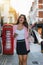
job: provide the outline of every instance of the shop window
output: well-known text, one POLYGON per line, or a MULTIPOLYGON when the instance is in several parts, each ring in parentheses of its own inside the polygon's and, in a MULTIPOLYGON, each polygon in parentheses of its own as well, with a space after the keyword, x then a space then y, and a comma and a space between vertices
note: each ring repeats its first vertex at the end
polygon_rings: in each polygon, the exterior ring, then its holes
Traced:
POLYGON ((41 36, 42 34, 42 28, 38 28, 38 32, 41 36))

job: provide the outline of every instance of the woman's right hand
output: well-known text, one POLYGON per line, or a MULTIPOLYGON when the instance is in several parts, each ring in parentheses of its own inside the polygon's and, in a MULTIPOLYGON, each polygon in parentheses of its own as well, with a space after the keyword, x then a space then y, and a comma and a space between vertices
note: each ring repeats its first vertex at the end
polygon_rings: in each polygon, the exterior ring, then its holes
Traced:
POLYGON ((17 33, 14 33, 14 38, 15 38, 19 35, 17 33))

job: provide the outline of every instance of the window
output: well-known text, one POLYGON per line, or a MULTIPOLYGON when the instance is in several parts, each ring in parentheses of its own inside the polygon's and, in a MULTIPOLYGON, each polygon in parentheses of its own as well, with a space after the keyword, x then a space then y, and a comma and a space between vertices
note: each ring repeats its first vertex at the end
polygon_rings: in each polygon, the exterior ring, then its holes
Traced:
POLYGON ((9 23, 12 23, 12 17, 9 18, 9 23))
POLYGON ((41 36, 42 34, 42 28, 38 28, 38 32, 41 36))
POLYGON ((43 18, 43 11, 39 11, 39 18, 43 18))
POLYGON ((38 5, 39 9, 43 9, 43 5, 38 5))
POLYGON ((43 3, 43 0, 39 0, 38 2, 39 4, 43 3))

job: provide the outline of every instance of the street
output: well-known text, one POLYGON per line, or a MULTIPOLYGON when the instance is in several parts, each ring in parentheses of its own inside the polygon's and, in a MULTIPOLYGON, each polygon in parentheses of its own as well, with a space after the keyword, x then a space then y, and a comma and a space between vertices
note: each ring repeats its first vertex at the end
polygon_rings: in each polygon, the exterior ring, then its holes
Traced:
MULTIPOLYGON (((28 53, 27 64, 28 65, 43 65, 43 52, 42 54, 43 50, 43 0, 0 0, 0 65, 19 65, 18 55, 16 53, 15 49, 12 48, 16 48, 14 46, 14 44, 16 40, 15 38, 17 37, 17 40, 20 40, 25 39, 26 41, 27 47, 28 49, 28 44, 27 43, 28 35, 30 39, 29 38, 29 42, 31 42, 30 47, 30 53, 28 53), (30 36, 31 34, 33 38, 34 36, 34 39, 31 39, 30 36), (37 43, 42 43, 40 44, 35 44, 37 43), (27 28, 26 30, 25 32, 25 28, 27 28), (12 53, 13 55, 9 55, 12 53), (28 28, 29 30, 30 31, 27 30, 28 28), (41 49, 42 47, 42 51, 41 49), (14 54, 13 53, 14 50, 14 54), (5 56, 4 54, 5 52, 5 56), (7 54, 8 52, 8 56, 7 54), (25 33, 27 34, 24 34, 25 33), (29 35, 28 34, 29 32, 29 35), (35 43, 32 43, 33 42, 35 43)), ((24 45, 22 48, 23 49, 22 53, 23 52, 25 47, 24 45)), ((21 50, 21 46, 20 48, 21 50)))
MULTIPOLYGON (((41 53, 41 49, 40 45, 36 44, 32 44, 34 43, 30 44, 30 53, 28 55, 27 65, 43 65, 43 53, 41 53)), ((0 65, 19 65, 18 62, 18 57, 16 53, 13 54, 15 55, 0 55, 0 65)))

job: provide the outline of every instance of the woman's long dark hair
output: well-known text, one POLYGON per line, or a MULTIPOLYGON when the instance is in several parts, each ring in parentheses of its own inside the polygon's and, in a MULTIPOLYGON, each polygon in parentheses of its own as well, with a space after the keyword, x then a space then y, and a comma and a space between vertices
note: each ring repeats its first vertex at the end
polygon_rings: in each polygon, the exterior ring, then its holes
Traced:
POLYGON ((28 25, 27 20, 25 15, 21 14, 18 19, 17 22, 18 25, 19 23, 19 19, 22 17, 20 16, 24 16, 24 20, 23 24, 28 30, 28 25))

